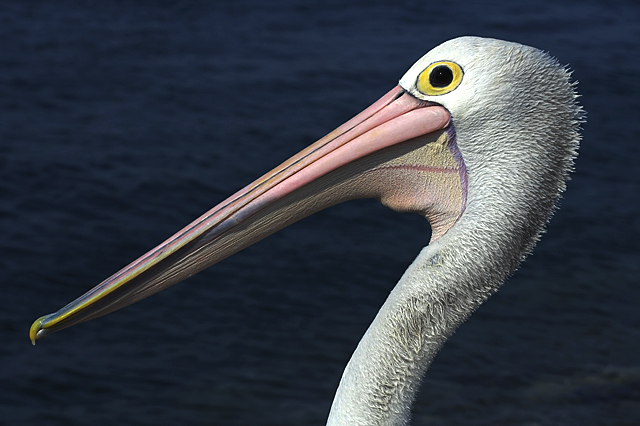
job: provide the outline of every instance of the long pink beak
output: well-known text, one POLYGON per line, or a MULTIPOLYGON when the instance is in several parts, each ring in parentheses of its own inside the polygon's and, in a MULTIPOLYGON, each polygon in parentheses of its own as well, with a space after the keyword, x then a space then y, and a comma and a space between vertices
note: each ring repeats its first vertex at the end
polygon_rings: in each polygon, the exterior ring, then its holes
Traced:
POLYGON ((167 240, 125 267, 88 292, 56 312, 40 318, 31 326, 30 335, 32 342, 58 330, 101 316, 126 306, 160 291, 185 279, 298 220, 325 207, 350 199, 366 197, 380 198, 380 190, 370 188, 355 177, 373 169, 377 160, 371 154, 385 152, 384 159, 394 155, 394 148, 401 147, 403 142, 445 129, 450 120, 449 114, 444 108, 418 100, 397 86, 361 113, 213 208, 167 240))

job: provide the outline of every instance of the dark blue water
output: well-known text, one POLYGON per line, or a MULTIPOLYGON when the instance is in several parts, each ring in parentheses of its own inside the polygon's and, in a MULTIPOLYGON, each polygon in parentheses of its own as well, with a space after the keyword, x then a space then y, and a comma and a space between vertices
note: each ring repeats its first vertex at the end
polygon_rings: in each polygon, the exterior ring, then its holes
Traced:
POLYGON ((183 283, 122 311, 51 336, 32 349, 26 333, 33 320, 64 305, 262 173, 351 117, 387 91, 416 59, 443 40, 469 34, 508 39, 545 49, 573 67, 588 117, 576 170, 561 208, 534 254, 514 277, 458 331, 437 358, 424 383, 413 414, 415 425, 640 425, 640 218, 640 123, 640 6, 633 0, 553 2, 526 1, 442 2, 334 2, 240 0, 211 2, 26 2, 15 0, 0 3, 0 334, 0 425, 277 425, 324 424, 341 372, 357 342, 398 278, 429 237, 428 223, 419 217, 393 213, 374 201, 350 202, 312 216, 183 283))

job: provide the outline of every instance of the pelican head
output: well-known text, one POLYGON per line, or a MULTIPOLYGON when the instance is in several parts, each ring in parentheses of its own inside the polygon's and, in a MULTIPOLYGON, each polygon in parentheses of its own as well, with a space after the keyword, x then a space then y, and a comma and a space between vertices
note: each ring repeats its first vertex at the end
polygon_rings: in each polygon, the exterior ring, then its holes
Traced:
POLYGON ((154 294, 214 264, 299 219, 334 204, 356 198, 376 198, 393 210, 418 213, 428 219, 432 227, 432 239, 400 279, 358 346, 344 372, 329 417, 329 425, 377 425, 406 424, 419 379, 447 337, 511 274, 537 241, 563 190, 577 152, 582 114, 569 72, 550 56, 534 48, 494 39, 461 37, 437 46, 414 64, 391 91, 354 118, 214 207, 182 230, 61 309, 36 321, 29 332, 32 341, 68 327, 106 314, 154 294))

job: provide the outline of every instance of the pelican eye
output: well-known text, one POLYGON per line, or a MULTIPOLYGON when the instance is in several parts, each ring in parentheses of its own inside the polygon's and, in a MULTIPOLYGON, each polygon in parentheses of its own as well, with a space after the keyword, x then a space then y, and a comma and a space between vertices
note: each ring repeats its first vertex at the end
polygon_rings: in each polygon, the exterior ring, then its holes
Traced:
POLYGON ((445 94, 455 89, 461 82, 463 75, 463 70, 458 64, 448 61, 441 61, 429 65, 418 77, 416 84, 418 90, 425 95, 440 95, 445 94))
POLYGON ((433 87, 438 88, 442 88, 448 86, 453 80, 453 71, 447 66, 443 65, 439 65, 432 70, 429 76, 429 82, 433 87))

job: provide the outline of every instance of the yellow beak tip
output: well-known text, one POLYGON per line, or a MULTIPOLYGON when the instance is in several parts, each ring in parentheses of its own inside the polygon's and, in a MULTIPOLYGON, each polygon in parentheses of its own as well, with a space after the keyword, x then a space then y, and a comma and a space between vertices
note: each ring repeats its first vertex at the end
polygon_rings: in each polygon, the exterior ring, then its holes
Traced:
POLYGON ((46 317, 47 316, 43 316, 43 317, 38 318, 32 325, 29 332, 29 335, 32 345, 35 345, 38 338, 39 333, 42 329, 42 325, 46 317))

